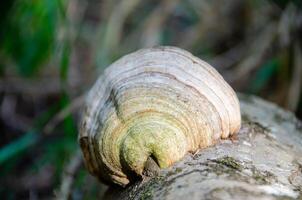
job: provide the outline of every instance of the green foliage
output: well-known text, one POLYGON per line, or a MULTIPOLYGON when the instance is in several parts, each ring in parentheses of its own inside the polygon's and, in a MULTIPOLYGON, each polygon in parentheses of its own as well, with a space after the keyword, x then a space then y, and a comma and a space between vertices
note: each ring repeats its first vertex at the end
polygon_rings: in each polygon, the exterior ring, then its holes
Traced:
POLYGON ((75 134, 73 138, 72 138, 65 136, 61 136, 58 138, 53 139, 46 142, 44 147, 42 149, 43 154, 36 163, 39 168, 44 165, 49 164, 55 167, 55 173, 57 181, 59 181, 59 179, 63 170, 64 164, 68 161, 70 156, 75 152, 77 147, 77 143, 75 142, 76 138, 75 134))
POLYGON ((61 56, 60 71, 60 76, 61 80, 65 82, 67 78, 68 69, 69 63, 70 47, 67 43, 66 43, 64 47, 63 46, 62 58, 61 56))
POLYGON ((302 1, 300 0, 270 0, 272 1, 279 6, 279 7, 284 8, 290 3, 292 3, 301 8, 302 6, 302 1))
POLYGON ((0 149, 0 165, 12 157, 23 151, 31 146, 35 144, 38 139, 38 138, 37 134, 32 131, 26 133, 22 136, 4 147, 0 149))
POLYGON ((60 0, 45 0, 41 1, 35 0, 25 0, 27 1, 17 0, 10 12, 10 17, 7 22, 4 32, 4 37, 2 42, 4 43, 4 51, 8 57, 12 60, 21 74, 25 76, 29 76, 36 72, 48 58, 54 47, 54 43, 57 32, 57 25, 60 15, 60 0))
POLYGON ((274 58, 268 61, 262 66, 260 68, 257 72, 253 81, 251 81, 250 92, 256 94, 263 89, 263 87, 267 85, 272 76, 276 73, 280 65, 279 60, 276 58, 274 58))
MULTIPOLYGON (((63 122, 63 129, 66 136, 75 138, 75 136, 77 132, 77 128, 75 123, 71 115, 69 114, 70 115, 66 116, 63 122)), ((60 105, 62 109, 69 105, 70 104, 70 100, 67 94, 63 94, 60 103, 60 105)))
MULTIPOLYGON (((67 95, 62 95, 61 100, 57 103, 55 105, 51 106, 36 119, 34 123, 34 129, 28 132, 23 134, 20 138, 18 138, 12 142, 1 148, 0 149, 0 165, 6 161, 12 158, 17 155, 25 152, 25 150, 31 147, 36 144, 41 136, 36 132, 41 132, 46 123, 61 109, 67 106, 70 102, 67 95)), ((72 150, 74 150, 77 132, 75 123, 71 115, 68 115, 64 120, 62 124, 65 135, 60 142, 65 141, 60 145, 56 146, 58 144, 51 144, 52 148, 56 149, 57 146, 59 152, 66 148, 62 145, 65 143, 67 147, 70 142, 69 147, 73 144, 72 150)), ((54 151, 50 151, 51 154, 57 155, 54 151)), ((60 160, 62 158, 57 158, 60 160)))

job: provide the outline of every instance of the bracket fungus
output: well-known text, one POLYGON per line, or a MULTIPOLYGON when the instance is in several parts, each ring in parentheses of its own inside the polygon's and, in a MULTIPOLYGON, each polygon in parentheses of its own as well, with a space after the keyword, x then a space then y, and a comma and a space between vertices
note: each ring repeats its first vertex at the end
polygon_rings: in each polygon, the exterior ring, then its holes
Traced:
POLYGON ((167 168, 184 157, 186 153, 205 148, 216 143, 221 139, 226 139, 240 130, 241 118, 238 98, 233 90, 216 70, 205 62, 186 51, 175 47, 156 47, 139 50, 121 58, 109 66, 99 78, 90 91, 87 97, 80 128, 79 140, 83 153, 86 166, 89 172, 104 182, 118 184, 124 187, 136 177, 142 176, 147 162, 152 158, 160 168, 167 168))

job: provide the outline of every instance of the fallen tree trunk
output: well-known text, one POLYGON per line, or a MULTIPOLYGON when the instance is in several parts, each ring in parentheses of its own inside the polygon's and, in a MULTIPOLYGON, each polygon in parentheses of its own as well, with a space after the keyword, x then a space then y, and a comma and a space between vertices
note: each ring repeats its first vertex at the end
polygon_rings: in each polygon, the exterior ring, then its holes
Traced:
POLYGON ((110 188, 104 196, 108 199, 208 199, 290 199, 302 198, 302 140, 301 123, 296 119, 292 113, 283 110, 272 104, 255 97, 251 97, 240 95, 241 108, 242 114, 242 127, 237 137, 230 140, 224 140, 219 144, 209 148, 201 150, 193 155, 188 155, 181 161, 177 163, 172 167, 161 171, 157 176, 151 178, 147 178, 132 185, 125 189, 117 188, 110 188))

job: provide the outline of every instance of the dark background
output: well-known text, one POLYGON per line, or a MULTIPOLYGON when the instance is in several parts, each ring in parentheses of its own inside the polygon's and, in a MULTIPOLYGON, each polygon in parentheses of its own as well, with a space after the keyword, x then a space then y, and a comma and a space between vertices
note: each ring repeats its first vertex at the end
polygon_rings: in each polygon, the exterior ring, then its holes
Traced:
MULTIPOLYGON (((0 196, 9 199, 29 198, 33 199, 48 198, 59 192, 64 169, 69 165, 78 149, 77 138, 77 128, 83 97, 105 67, 121 56, 140 48, 158 45, 174 45, 185 49, 213 65, 236 91, 260 96, 294 112, 298 118, 302 119, 302 4, 300 0, 243 0, 121 0, 14 0, 1 2, 0 19, 0 128, 1 132, 0 143, 0 196)), ((71 193, 73 199, 90 199, 100 195, 105 187, 98 184, 95 179, 88 175, 84 167, 76 168, 71 193)))

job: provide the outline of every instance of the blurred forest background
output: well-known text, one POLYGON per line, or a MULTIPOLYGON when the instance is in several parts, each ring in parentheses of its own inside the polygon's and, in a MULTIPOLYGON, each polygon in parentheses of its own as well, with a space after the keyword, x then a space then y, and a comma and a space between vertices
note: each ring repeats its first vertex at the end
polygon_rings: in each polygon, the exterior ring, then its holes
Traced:
POLYGON ((55 194, 63 198, 70 196, 74 199, 92 199, 101 195, 105 188, 89 175, 82 165, 77 140, 77 126, 85 94, 105 67, 123 55, 140 48, 158 45, 174 45, 185 49, 213 65, 236 91, 258 95, 296 113, 298 119, 302 117, 302 1, 297 0, 164 0, 13 0, 1 2, 0 14, 0 127, 1 131, 0 148, 0 196, 6 199, 29 199, 52 198, 55 194))

